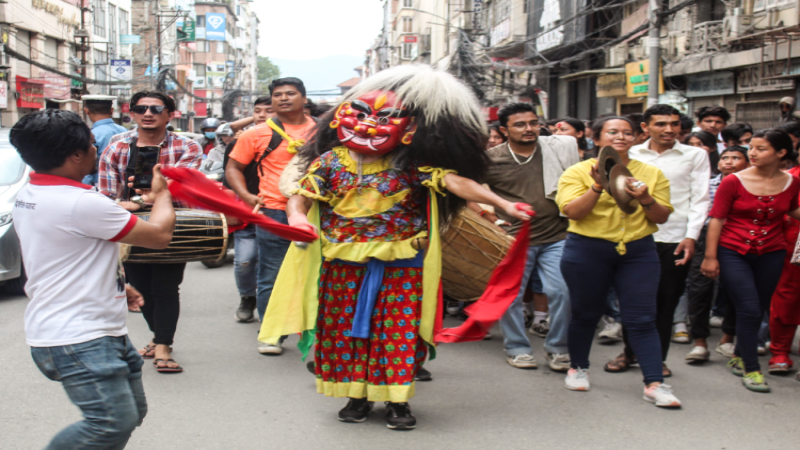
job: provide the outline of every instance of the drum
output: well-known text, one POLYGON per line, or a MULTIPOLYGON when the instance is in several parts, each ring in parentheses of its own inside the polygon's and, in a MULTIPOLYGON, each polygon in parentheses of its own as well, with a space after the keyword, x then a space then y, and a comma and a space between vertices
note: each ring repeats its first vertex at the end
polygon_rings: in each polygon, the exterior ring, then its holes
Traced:
MULTIPOLYGON (((162 250, 155 250, 123 244, 121 248, 121 258, 123 262, 134 263, 179 263, 201 261, 216 261, 226 256, 228 245, 228 237, 227 224, 224 215, 211 211, 176 208, 176 224, 172 240, 167 248, 162 250)), ((145 221, 149 219, 150 211, 133 213, 145 221)))
POLYGON ((466 301, 475 301, 483 294, 493 271, 507 253, 513 241, 513 237, 505 233, 473 211, 465 208, 452 221, 442 235, 442 280, 443 294, 455 300, 466 301))

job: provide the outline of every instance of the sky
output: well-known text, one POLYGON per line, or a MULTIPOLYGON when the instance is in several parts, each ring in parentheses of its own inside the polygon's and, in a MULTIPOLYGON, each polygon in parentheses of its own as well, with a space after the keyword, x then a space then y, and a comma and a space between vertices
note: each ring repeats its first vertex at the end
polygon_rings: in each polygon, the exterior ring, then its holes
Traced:
POLYGON ((258 0, 250 4, 260 20, 260 35, 258 52, 259 56, 293 60, 310 60, 339 55, 363 56, 381 30, 382 26, 383 9, 381 0, 258 0))

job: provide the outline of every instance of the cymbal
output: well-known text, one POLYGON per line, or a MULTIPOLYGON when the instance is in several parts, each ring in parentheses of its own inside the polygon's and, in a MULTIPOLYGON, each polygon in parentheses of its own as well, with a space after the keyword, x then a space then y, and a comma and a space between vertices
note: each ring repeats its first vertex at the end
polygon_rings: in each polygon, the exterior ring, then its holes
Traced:
POLYGON ((639 206, 639 202, 625 190, 627 178, 633 176, 626 166, 620 164, 616 164, 611 169, 609 175, 609 186, 608 191, 619 207, 624 213, 631 214, 635 212, 639 206))
POLYGON ((600 175, 602 187, 608 191, 609 187, 610 170, 616 165, 622 165, 622 162, 617 151, 610 146, 606 146, 601 149, 598 155, 598 171, 600 175))

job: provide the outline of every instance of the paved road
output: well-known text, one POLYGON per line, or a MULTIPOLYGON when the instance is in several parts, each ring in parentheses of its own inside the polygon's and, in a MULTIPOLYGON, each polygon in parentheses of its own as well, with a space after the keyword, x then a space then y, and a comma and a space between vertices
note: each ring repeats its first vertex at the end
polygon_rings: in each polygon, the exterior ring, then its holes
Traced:
MULTIPOLYGON (((189 264, 182 290, 183 303, 174 356, 186 369, 181 375, 159 375, 149 364, 145 366, 144 381, 150 412, 129 443, 129 449, 223 449, 278 448, 282 450, 305 449, 462 449, 619 449, 709 449, 798 448, 797 419, 800 415, 800 383, 792 377, 768 377, 774 393, 761 395, 744 390, 739 379, 729 373, 721 356, 716 353, 705 367, 688 366, 681 361, 689 347, 674 344, 670 364, 676 374, 670 381, 685 406, 681 411, 661 410, 642 400, 641 374, 636 368, 625 374, 606 374, 601 369, 603 362, 619 353, 621 346, 594 346, 591 392, 570 392, 563 388, 563 375, 542 368, 530 372, 507 366, 500 340, 440 347, 438 359, 428 364, 436 379, 418 385, 417 396, 411 403, 420 425, 412 432, 394 432, 385 428, 380 405, 365 424, 340 424, 334 417, 345 401, 315 394, 313 379, 299 359, 293 336, 283 357, 266 357, 256 353, 257 324, 237 324, 233 318, 238 303, 231 265, 212 270, 196 263, 189 264)), ((33 364, 24 340, 22 319, 27 299, 0 296, 0 449, 41 449, 56 431, 79 418, 79 411, 70 403, 59 384, 46 379, 33 364)), ((138 347, 150 338, 141 315, 129 315, 130 336, 138 347)), ((537 360, 543 361, 542 340, 533 337, 537 360)))

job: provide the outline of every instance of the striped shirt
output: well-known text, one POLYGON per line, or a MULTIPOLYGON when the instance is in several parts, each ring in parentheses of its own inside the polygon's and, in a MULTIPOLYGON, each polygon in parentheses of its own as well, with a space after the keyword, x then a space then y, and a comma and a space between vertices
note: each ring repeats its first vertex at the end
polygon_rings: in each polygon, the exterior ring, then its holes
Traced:
MULTIPOLYGON (((717 191, 722 180, 722 174, 720 174, 710 179, 709 184, 709 193, 710 201, 709 206, 708 213, 709 215, 713 206, 715 195, 717 191)), ((705 223, 707 226, 710 221, 710 217, 707 217, 705 223)))

